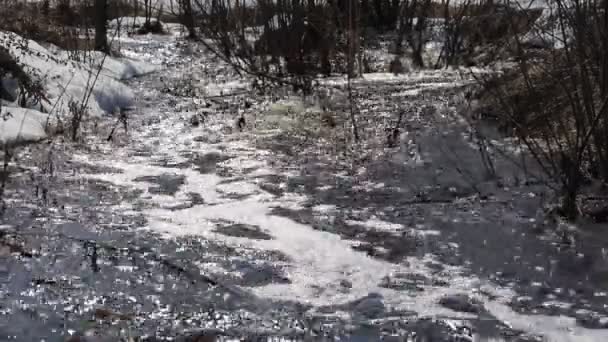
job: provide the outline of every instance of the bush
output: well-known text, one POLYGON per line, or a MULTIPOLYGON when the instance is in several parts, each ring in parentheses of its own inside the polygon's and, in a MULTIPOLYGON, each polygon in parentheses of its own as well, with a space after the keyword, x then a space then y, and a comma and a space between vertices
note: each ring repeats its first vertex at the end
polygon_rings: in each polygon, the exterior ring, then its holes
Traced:
POLYGON ((391 61, 389 64, 389 72, 390 72, 396 75, 405 73, 409 71, 403 63, 400 57, 399 56, 395 56, 391 61))
POLYGON ((562 197, 562 214, 570 219, 575 219, 579 213, 577 198, 587 178, 608 183, 608 39, 608 23, 605 16, 605 1, 595 0, 555 0, 556 11, 548 21, 549 25, 542 27, 538 34, 544 37, 557 37, 557 44, 545 44, 548 48, 541 52, 532 53, 524 47, 520 36, 514 35, 514 50, 518 52, 515 67, 500 77, 487 78, 481 81, 482 88, 481 101, 489 112, 523 142, 549 177, 560 186, 562 197))
POLYGON ((137 29, 137 34, 143 35, 148 33, 155 34, 164 34, 165 32, 163 25, 160 21, 156 20, 150 20, 149 22, 145 22, 141 27, 137 29))

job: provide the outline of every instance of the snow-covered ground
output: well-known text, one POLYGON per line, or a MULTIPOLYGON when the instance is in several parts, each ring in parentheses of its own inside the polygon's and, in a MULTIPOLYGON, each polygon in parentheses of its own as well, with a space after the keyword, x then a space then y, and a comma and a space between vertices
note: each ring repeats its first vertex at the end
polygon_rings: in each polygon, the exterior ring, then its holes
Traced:
MULTIPOLYGON (((184 53, 174 35, 158 36, 118 37, 125 55, 158 67, 156 73, 132 80, 123 88, 135 110, 131 113, 128 132, 119 127, 111 143, 105 134, 87 136, 87 150, 68 150, 54 162, 53 175, 37 174, 46 169, 37 157, 48 151, 24 150, 25 167, 15 173, 15 183, 46 186, 43 198, 22 186, 9 189, 6 229, 50 236, 22 241, 26 249, 37 251, 31 259, 15 252, 7 270, 26 270, 21 277, 0 272, 5 316, 0 316, 0 327, 22 340, 60 341, 65 329, 77 331, 102 327, 109 321, 132 334, 169 336, 200 328, 218 328, 233 337, 255 336, 360 341, 400 336, 425 341, 475 340, 480 341, 603 341, 608 339, 605 260, 593 254, 599 246, 591 244, 578 253, 559 251, 550 234, 533 234, 533 221, 542 191, 537 187, 515 183, 519 170, 505 160, 496 163, 504 185, 486 179, 476 150, 469 140, 466 122, 456 114, 449 90, 466 82, 457 71, 422 72, 397 77, 382 73, 368 74, 355 82, 366 158, 357 165, 335 155, 354 153, 341 145, 342 129, 311 129, 301 110, 309 105, 317 113, 317 104, 290 99, 277 106, 252 95, 205 98, 239 92, 249 85, 204 51, 184 53), (407 112, 401 145, 393 148, 382 147, 383 129, 390 125, 399 109, 407 112), (130 315, 131 319, 89 319, 100 306, 130 315), (237 132, 233 121, 243 112, 248 121, 245 132, 237 132), (194 96, 178 93, 185 78, 194 89, 194 96), (278 128, 268 123, 281 115, 288 117, 278 128), (247 110, 240 105, 245 96, 255 104, 247 110), (29 317, 36 328, 18 330, 29 317), (590 265, 578 254, 594 255, 590 265), (207 118, 193 126, 192 116, 207 118), (94 253, 84 241, 95 241, 94 253)), ((343 97, 343 78, 326 79, 324 86, 334 87, 334 99, 343 97)), ((126 72, 118 65, 111 81, 126 72)), ((335 106, 337 122, 341 124, 340 106, 335 106)))

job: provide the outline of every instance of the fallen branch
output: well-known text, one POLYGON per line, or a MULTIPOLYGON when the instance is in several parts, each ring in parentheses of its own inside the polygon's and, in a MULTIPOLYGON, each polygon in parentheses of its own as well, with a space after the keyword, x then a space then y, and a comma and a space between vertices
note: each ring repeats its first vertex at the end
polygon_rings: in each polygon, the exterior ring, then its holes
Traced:
POLYGON ((43 236, 49 238, 60 238, 81 243, 88 247, 100 248, 114 253, 126 252, 130 254, 138 254, 145 258, 146 257, 158 262, 168 269, 178 274, 190 279, 192 283, 203 282, 215 286, 221 287, 231 292, 242 295, 242 291, 235 289, 216 280, 208 276, 190 271, 184 267, 164 258, 150 249, 136 246, 122 247, 117 247, 110 244, 92 240, 73 237, 62 233, 28 232, 23 232, 15 230, 2 230, 3 235, 12 235, 20 237, 29 236, 43 236))

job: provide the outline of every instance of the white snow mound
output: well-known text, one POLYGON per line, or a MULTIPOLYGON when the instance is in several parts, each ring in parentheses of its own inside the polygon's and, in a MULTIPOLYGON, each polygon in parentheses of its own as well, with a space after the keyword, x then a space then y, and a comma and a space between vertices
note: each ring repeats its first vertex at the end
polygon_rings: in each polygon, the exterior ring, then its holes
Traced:
MULTIPOLYGON (((117 78, 122 79, 142 71, 142 68, 132 67, 125 64, 121 65, 118 60, 106 59, 103 64, 108 63, 98 76, 97 69, 88 64, 69 60, 64 53, 60 52, 53 53, 36 42, 25 39, 12 32, 0 32, 0 45, 4 46, 31 77, 41 81, 48 101, 43 101, 39 104, 32 103, 28 104, 29 107, 39 109, 45 112, 62 116, 69 114, 69 104, 71 100, 80 103, 86 98, 87 90, 94 84, 87 108, 90 116, 100 116, 105 113, 113 113, 133 105, 134 101, 134 95, 130 88, 119 82, 117 78)), ((144 72, 150 72, 147 68, 144 72)))
POLYGON ((48 136, 45 129, 48 115, 31 109, 3 106, 0 110, 0 143, 3 145, 14 145, 42 140, 48 136))

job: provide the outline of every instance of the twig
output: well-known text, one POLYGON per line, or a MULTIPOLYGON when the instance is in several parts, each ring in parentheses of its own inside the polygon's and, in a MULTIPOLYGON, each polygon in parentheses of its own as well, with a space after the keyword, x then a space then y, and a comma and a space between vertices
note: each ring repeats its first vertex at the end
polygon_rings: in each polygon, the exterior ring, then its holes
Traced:
POLYGON ((145 258, 146 256, 157 262, 169 270, 179 275, 184 276, 189 279, 194 284, 201 282, 220 287, 234 294, 241 295, 245 294, 243 291, 221 282, 198 272, 194 272, 163 257, 149 248, 135 246, 123 247, 117 247, 111 244, 87 239, 79 238, 56 232, 52 233, 40 232, 26 232, 15 230, 3 230, 2 233, 6 235, 11 234, 17 236, 43 236, 49 238, 59 238, 77 242, 89 247, 100 248, 112 252, 126 252, 130 254, 138 254, 145 258))

